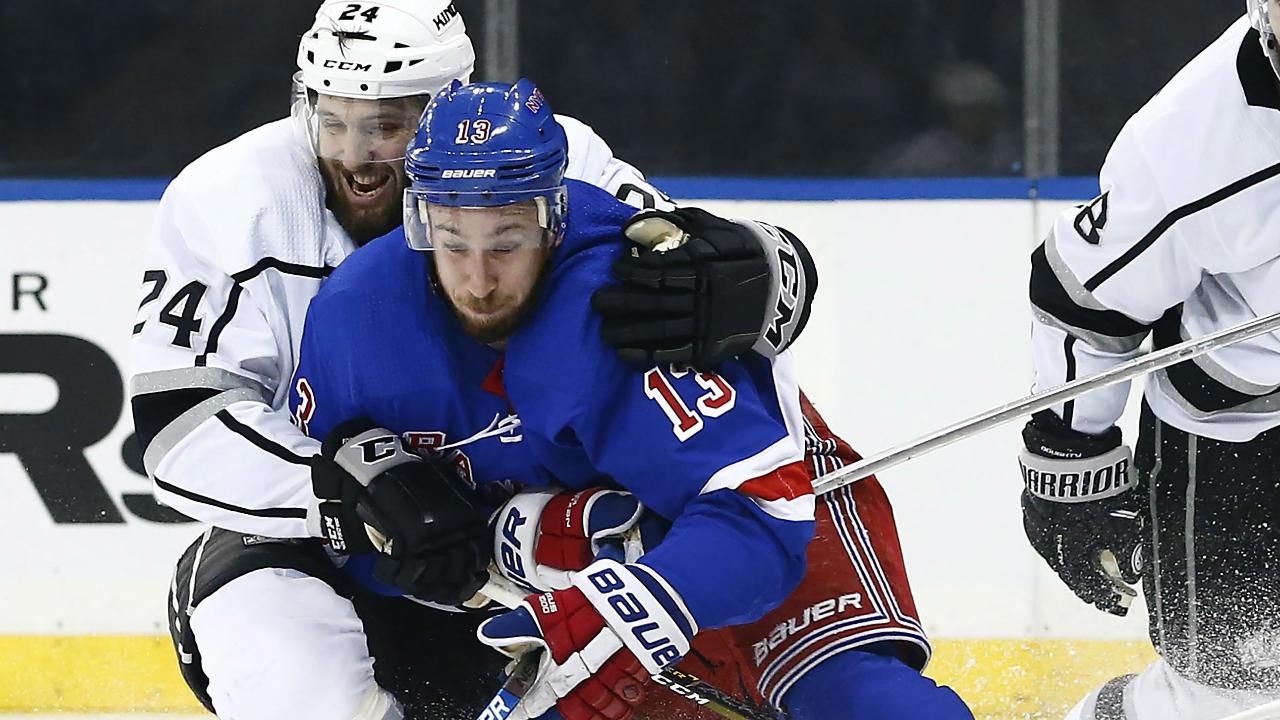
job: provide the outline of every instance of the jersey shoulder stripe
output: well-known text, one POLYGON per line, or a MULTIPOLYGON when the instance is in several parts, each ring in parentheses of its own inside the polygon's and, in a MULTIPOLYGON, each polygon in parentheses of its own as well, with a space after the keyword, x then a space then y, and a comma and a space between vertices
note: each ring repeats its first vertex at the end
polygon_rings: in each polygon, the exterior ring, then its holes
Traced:
POLYGON ((216 413, 216 418, 225 426, 232 431, 241 436, 260 449, 290 463, 300 465, 310 465, 309 459, 298 454, 281 445, 270 440, 250 427, 234 418, 228 410, 224 408, 216 413))
POLYGON ((1182 206, 1167 214, 1146 234, 1123 254, 1085 281, 1084 288, 1092 292, 1131 262, 1152 245, 1176 223, 1194 214, 1205 210, 1233 196, 1280 174, 1280 163, 1276 163, 1217 190, 1195 201, 1182 206))
POLYGON ((305 519, 307 515, 306 509, 285 507, 277 508, 264 508, 260 509, 246 508, 205 496, 185 489, 167 482, 156 476, 154 482, 157 488, 187 500, 250 516, 270 518, 286 518, 305 519))
POLYGON ((322 279, 327 277, 334 271, 335 267, 331 265, 315 266, 286 261, 276 257, 266 256, 257 261, 253 266, 241 271, 235 272, 231 276, 236 282, 241 283, 256 277, 269 269, 273 269, 285 274, 322 279))

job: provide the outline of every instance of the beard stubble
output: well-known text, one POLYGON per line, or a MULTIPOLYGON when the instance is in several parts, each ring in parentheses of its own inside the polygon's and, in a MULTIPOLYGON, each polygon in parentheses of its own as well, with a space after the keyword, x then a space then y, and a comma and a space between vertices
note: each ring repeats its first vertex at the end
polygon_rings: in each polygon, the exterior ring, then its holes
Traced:
POLYGON ((387 180, 392 186, 375 207, 357 207, 348 195, 342 162, 329 159, 320 159, 319 166, 326 192, 326 205, 334 214, 339 223, 357 245, 361 246, 376 238, 389 233, 402 223, 402 196, 406 181, 402 169, 388 167, 391 177, 387 180))

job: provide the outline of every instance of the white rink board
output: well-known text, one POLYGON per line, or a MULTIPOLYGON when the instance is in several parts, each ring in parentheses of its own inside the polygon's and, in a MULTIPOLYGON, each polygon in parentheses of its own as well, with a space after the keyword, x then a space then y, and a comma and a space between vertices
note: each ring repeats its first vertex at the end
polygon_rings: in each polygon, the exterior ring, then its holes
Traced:
MULTIPOLYGON (((1030 385, 1026 288, 1029 255, 1053 211, 1070 204, 1016 200, 965 200, 961 201, 700 202, 712 211, 769 220, 795 230, 815 254, 822 274, 817 307, 798 348, 803 386, 835 430, 866 455, 1027 393, 1030 385)), ((920 609, 931 632, 940 637, 1009 637, 1142 638, 1142 611, 1122 620, 1100 614, 1076 602, 1027 546, 1020 525, 1016 460, 1019 425, 1013 424, 889 471, 881 477, 893 500, 920 609)), ((12 551, 0 554, 0 634, 154 634, 163 632, 164 596, 174 558, 198 531, 194 525, 163 525, 139 519, 121 504, 121 494, 147 492, 146 480, 125 467, 120 448, 132 430, 125 403, 111 432, 85 452, 91 467, 124 520, 114 524, 56 524, 15 455, 0 453, 0 526, 12 551)), ((155 206, 154 202, 0 202, 0 354, 9 333, 67 334, 99 346, 127 374, 127 339, 141 291, 141 250, 155 206), (14 273, 39 273, 47 278, 43 311, 27 296, 15 312, 12 294, 14 273)), ((56 399, 52 381, 0 375, 0 415, 46 412, 56 399)))

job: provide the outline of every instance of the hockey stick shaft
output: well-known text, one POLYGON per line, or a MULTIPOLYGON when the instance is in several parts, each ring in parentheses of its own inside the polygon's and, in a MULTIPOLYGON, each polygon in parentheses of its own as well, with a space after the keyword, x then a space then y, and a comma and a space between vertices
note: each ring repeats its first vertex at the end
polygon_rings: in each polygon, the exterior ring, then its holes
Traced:
MULTIPOLYGON (((745 704, 690 674, 669 667, 654 677, 655 683, 699 706, 730 720, 777 720, 778 715, 766 714, 745 704)), ((517 607, 523 602, 526 593, 498 574, 496 570, 491 570, 489 580, 479 593, 510 609, 517 607)), ((512 710, 520 698, 505 687, 499 696, 512 710)), ((493 713, 490 717, 504 717, 493 713)))
POLYGON ((864 459, 824 476, 814 483, 815 495, 827 493, 894 466, 1023 416, 1027 416, 1095 390, 1129 380, 1263 334, 1280 329, 1280 312, 1258 318, 1134 358, 1107 370, 1007 403, 929 434, 864 459))

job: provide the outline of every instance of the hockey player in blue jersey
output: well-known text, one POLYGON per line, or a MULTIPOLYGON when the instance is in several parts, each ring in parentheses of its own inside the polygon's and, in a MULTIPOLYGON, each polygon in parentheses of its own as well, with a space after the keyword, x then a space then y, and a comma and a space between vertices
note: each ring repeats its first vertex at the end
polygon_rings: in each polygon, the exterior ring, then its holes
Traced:
MULTIPOLYGON (((771 360, 753 353, 708 372, 679 367, 631 368, 606 348, 588 298, 610 282, 610 266, 627 245, 622 229, 633 226, 633 210, 591 186, 564 179, 564 136, 537 87, 525 79, 515 85, 455 85, 432 100, 407 158, 406 227, 363 248, 337 269, 311 304, 290 401, 296 420, 312 437, 325 437, 319 498, 360 507, 365 495, 394 488, 408 462, 450 463, 449 488, 474 487, 474 502, 495 512, 497 566, 507 578, 543 592, 480 626, 479 641, 515 658, 542 651, 536 677, 514 717, 562 716, 568 720, 620 720, 670 716, 657 697, 644 703, 649 677, 687 657, 722 687, 802 719, 972 718, 957 695, 918 674, 930 651, 914 610, 888 505, 874 478, 815 503, 810 481, 857 456, 833 434, 800 393, 789 353, 771 360), (670 525, 663 539, 637 554, 591 556, 591 514, 601 495, 634 499, 670 525)), ((329 535, 352 539, 351 549, 373 548, 376 580, 427 599, 456 604, 482 586, 488 557, 475 553, 476 515, 440 517, 429 507, 414 506, 424 525, 447 526, 418 567, 403 558, 420 550, 411 537, 389 537, 385 518, 360 512, 363 525, 329 535), (378 555, 395 556, 408 575, 379 573, 378 555)))

